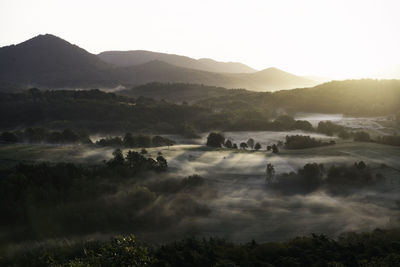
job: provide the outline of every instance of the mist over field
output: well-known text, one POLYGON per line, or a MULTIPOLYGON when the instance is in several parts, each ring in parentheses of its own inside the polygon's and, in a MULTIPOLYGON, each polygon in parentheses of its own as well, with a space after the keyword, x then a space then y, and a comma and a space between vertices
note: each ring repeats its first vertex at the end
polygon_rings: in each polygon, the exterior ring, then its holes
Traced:
MULTIPOLYGON (((161 174, 151 172, 141 174, 138 179, 128 182, 106 197, 106 206, 114 210, 122 203, 144 202, 136 205, 136 219, 124 226, 132 230, 140 239, 153 242, 163 242, 190 236, 209 237, 216 236, 237 242, 245 242, 255 238, 258 242, 273 241, 280 241, 297 236, 312 233, 323 233, 333 237, 348 231, 368 231, 378 228, 389 228, 398 226, 400 216, 398 206, 400 158, 398 148, 373 144, 355 144, 351 141, 341 141, 337 137, 299 131, 273 132, 255 132, 225 132, 224 137, 236 143, 245 142, 251 137, 264 148, 268 145, 284 140, 286 135, 308 135, 323 140, 335 140, 339 142, 333 147, 325 147, 300 150, 283 150, 278 154, 262 151, 231 150, 225 149, 214 150, 203 146, 207 138, 207 133, 201 134, 199 139, 182 138, 176 135, 166 135, 178 144, 168 147, 147 148, 147 155, 155 158, 160 151, 168 162, 169 172, 161 174), (296 184, 285 185, 291 187, 277 189, 266 183, 266 164, 271 163, 275 168, 277 178, 284 173, 296 172, 307 163, 324 164, 326 169, 333 165, 339 166, 352 164, 361 160, 368 164, 373 173, 383 175, 384 179, 374 184, 358 187, 342 188, 339 193, 328 186, 323 186, 311 192, 296 192, 296 184), (205 182, 193 188, 179 189, 181 181, 194 174, 201 176, 205 182), (391 167, 382 167, 383 163, 391 167)), ((16 157, 26 156, 40 161, 73 162, 91 164, 112 158, 113 147, 98 148, 82 145, 24 145, 3 147, 1 153, 16 157), (8 154, 12 148, 14 155, 8 154)), ((113 231, 95 231, 97 235, 106 237, 112 235, 113 231)), ((33 215, 32 222, 40 219, 33 215)), ((102 136, 93 136, 98 140, 102 136)), ((123 153, 127 153, 129 149, 124 149, 123 153)))

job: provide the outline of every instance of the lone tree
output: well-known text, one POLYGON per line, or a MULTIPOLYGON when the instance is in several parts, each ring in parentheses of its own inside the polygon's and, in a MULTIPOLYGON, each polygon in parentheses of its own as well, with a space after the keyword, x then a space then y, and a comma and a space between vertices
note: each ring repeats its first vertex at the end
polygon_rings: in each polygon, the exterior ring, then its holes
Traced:
POLYGON ((254 141, 255 143, 254 139, 250 138, 250 140, 249 138, 247 142, 248 148, 249 146, 252 150, 254 147, 254 141))
POLYGON ((219 133, 211 132, 208 136, 206 145, 210 147, 221 147, 224 143, 225 138, 224 137, 223 135, 219 133))
POLYGON ((232 147, 234 149, 238 149, 238 147, 236 143, 234 143, 232 147))
POLYGON ((272 152, 274 153, 278 153, 279 151, 278 146, 275 144, 273 144, 272 147, 272 152))
POLYGON ((260 143, 256 143, 254 147, 254 149, 258 151, 259 149, 260 151, 261 147, 260 143))
POLYGON ((274 166, 270 163, 267 164, 266 173, 266 183, 269 184, 271 183, 275 175, 275 171, 274 166))
POLYGON ((240 143, 240 147, 241 149, 245 149, 249 146, 244 142, 241 142, 243 143, 240 143))

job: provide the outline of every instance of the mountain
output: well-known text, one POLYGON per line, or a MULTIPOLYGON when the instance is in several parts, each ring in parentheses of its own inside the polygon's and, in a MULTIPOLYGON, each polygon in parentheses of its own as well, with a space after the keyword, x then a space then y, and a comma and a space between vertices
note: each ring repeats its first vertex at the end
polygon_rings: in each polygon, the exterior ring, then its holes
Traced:
POLYGON ((89 53, 81 48, 53 35, 48 34, 35 37, 19 44, 0 48, 0 81, 5 82, 34 85, 43 85, 59 87, 67 84, 72 85, 77 81, 77 85, 83 85, 97 81, 93 84, 104 85, 112 85, 111 78, 107 79, 107 73, 110 68, 114 68, 109 64, 104 62, 95 55, 89 53))
MULTIPOLYGON (((53 35, 46 34, 38 36, 19 44, 0 48, 0 85, 5 84, 8 88, 0 88, 0 90, 8 90, 16 85, 29 87, 34 86, 45 88, 113 88, 121 85, 126 87, 130 87, 152 82, 170 82, 193 83, 230 88, 244 88, 257 91, 264 91, 313 86, 316 82, 273 68, 266 69, 262 71, 247 73, 227 73, 206 71, 197 69, 193 64, 212 65, 224 66, 232 63, 224 63, 203 59, 198 61, 186 57, 178 56, 181 63, 185 62, 187 68, 159 60, 146 61, 150 58, 141 59, 140 64, 131 66, 118 66, 102 60, 99 56, 92 54, 81 48, 53 35)), ((168 61, 169 56, 162 58, 168 61)), ((231 66, 237 66, 235 62, 231 66)))
POLYGON ((139 50, 134 50, 132 51, 108 51, 98 54, 99 58, 106 62, 117 66, 124 67, 138 65, 150 62, 156 60, 165 62, 175 66, 211 72, 232 73, 246 73, 255 72, 257 71, 244 64, 235 62, 220 62, 210 59, 205 59, 205 58, 197 60, 189 57, 171 54, 139 50))
POLYGON ((229 88, 244 88, 256 91, 273 91, 283 89, 289 89, 293 88, 314 86, 316 83, 312 81, 283 71, 275 68, 271 68, 261 71, 253 73, 241 73, 237 74, 227 73, 220 73, 201 71, 193 69, 179 67, 160 61, 155 60, 144 64, 125 68, 117 74, 118 80, 125 81, 131 84, 139 85, 151 82, 164 82, 187 83, 192 83, 229 88))

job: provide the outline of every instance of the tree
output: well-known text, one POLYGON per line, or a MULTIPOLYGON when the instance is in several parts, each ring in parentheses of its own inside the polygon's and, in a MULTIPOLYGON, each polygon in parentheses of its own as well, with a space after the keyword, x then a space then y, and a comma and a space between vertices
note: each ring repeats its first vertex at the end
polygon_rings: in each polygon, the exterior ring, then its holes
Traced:
POLYGON ((252 150, 254 147, 254 141, 255 143, 254 139, 250 138, 249 138, 247 142, 248 148, 249 146, 252 150))
POLYGON ((240 144, 240 148, 242 149, 246 149, 248 146, 245 142, 241 142, 240 144))
POLYGON ((126 133, 123 139, 124 146, 127 147, 135 147, 135 141, 131 133, 129 132, 127 133, 126 133))
POLYGON ((157 160, 158 168, 156 168, 160 171, 166 171, 168 167, 167 161, 166 160, 163 156, 159 155, 156 159, 157 160))
POLYGON ((308 163, 301 169, 299 169, 298 173, 301 177, 302 179, 302 183, 308 191, 309 190, 315 190, 321 183, 324 170, 324 168, 323 164, 312 163, 308 163))
POLYGON ((143 166, 146 161, 145 157, 139 153, 134 151, 131 151, 129 150, 126 157, 127 163, 129 167, 134 169, 138 170, 143 166))
POLYGON ((156 135, 158 136, 154 136, 152 139, 152 142, 153 146, 158 147, 167 145, 166 144, 166 143, 163 137, 156 135))
POLYGON ((357 163, 358 162, 354 163, 354 165, 358 170, 362 170, 366 169, 367 165, 362 161, 359 162, 357 163))
POLYGON ((236 143, 234 143, 232 147, 234 149, 238 149, 238 147, 236 143))
POLYGON ((225 147, 230 149, 233 148, 232 142, 228 139, 225 143, 224 145, 225 147))
POLYGON ((278 153, 279 151, 278 146, 275 144, 273 144, 272 147, 272 152, 274 153, 278 153))
POLYGON ((148 136, 142 135, 140 135, 136 137, 136 143, 138 147, 151 147, 151 138, 148 136))
POLYGON ((349 131, 348 133, 346 130, 342 130, 338 133, 338 137, 339 137, 343 139, 349 139, 350 137, 349 131))
POLYGON ((61 134, 64 142, 68 143, 71 142, 71 143, 76 142, 79 140, 79 136, 71 130, 69 129, 65 129, 61 134))
POLYGON ((275 174, 275 170, 273 165, 270 163, 267 164, 266 173, 266 183, 269 184, 271 183, 273 179, 275 174))
POLYGON ((260 151, 261 147, 260 143, 257 142, 254 147, 254 149, 258 151, 259 149, 260 151))
POLYGON ((356 132, 354 135, 354 141, 367 142, 371 140, 370 137, 370 135, 366 132, 360 131, 362 132, 356 132))
POLYGON ((123 165, 125 161, 123 154, 121 150, 122 149, 117 149, 111 154, 115 157, 109 161, 108 164, 110 167, 114 167, 123 165))
POLYGON ((14 133, 10 132, 3 132, 0 136, 0 142, 11 143, 16 143, 18 140, 17 136, 14 133))
POLYGON ((146 149, 144 148, 142 148, 140 153, 143 155, 144 155, 148 153, 146 149))
POLYGON ((224 142, 225 139, 223 135, 219 133, 212 132, 208 135, 207 139, 207 143, 206 145, 210 147, 221 147, 224 142))

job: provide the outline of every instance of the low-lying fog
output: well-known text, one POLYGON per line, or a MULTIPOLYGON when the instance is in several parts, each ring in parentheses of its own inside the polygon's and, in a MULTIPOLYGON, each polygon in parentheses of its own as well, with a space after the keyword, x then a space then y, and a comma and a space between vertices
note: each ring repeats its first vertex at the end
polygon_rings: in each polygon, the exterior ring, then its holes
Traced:
MULTIPOLYGON (((274 131, 244 131, 228 132, 224 132, 225 139, 228 139, 235 143, 239 146, 239 142, 246 142, 250 138, 254 138, 255 142, 259 142, 263 147, 270 145, 279 141, 285 141, 285 137, 288 135, 308 135, 315 138, 323 140, 334 140, 338 138, 334 137, 330 137, 322 134, 306 132, 298 130, 292 131, 282 131, 278 132, 274 131)), ((180 136, 176 135, 162 135, 175 141, 179 144, 194 144, 203 145, 206 143, 207 137, 209 133, 202 133, 199 138, 194 139, 184 138, 180 136)))
POLYGON ((384 116, 380 117, 349 117, 342 114, 336 114, 302 113, 297 113, 295 117, 296 120, 306 120, 310 122, 315 128, 320 121, 331 121, 339 125, 354 129, 361 129, 370 131, 378 135, 384 135, 393 131, 390 126, 390 122, 393 121, 391 117, 384 116))
MULTIPOLYGON (((265 146, 284 139, 287 134, 302 134, 296 130, 294 132, 226 132, 225 137, 237 143, 245 141, 250 137, 263 145, 262 152, 248 152, 223 149, 215 150, 204 147, 206 134, 195 140, 178 139, 174 136, 169 136, 180 144, 170 147, 148 148, 148 156, 155 158, 160 150, 168 162, 169 171, 163 175, 148 174, 139 182, 132 184, 132 188, 122 188, 121 193, 154 183, 161 183, 171 179, 180 180, 190 175, 197 174, 204 178, 205 184, 190 190, 185 190, 151 199, 151 203, 139 211, 148 225, 158 225, 137 230, 132 224, 132 232, 142 240, 155 241, 168 241, 189 236, 217 236, 240 242, 246 242, 252 239, 259 241, 282 240, 298 235, 313 233, 323 233, 333 236, 345 231, 366 231, 379 227, 384 228, 398 225, 400 217, 400 148, 371 143, 362 143, 338 140, 336 145, 302 150, 281 150, 279 154, 273 154, 269 151, 265 151, 265 146), (385 178, 377 184, 360 188, 353 188, 345 194, 332 194, 323 188, 307 194, 283 194, 271 188, 265 183, 266 163, 274 164, 277 175, 286 172, 296 171, 307 163, 323 163, 327 168, 333 164, 352 164, 361 160, 368 164, 374 173, 381 173, 385 178), (389 167, 381 168, 382 162, 389 167)), ((112 148, 104 148, 81 146, 48 147, 46 151, 42 145, 40 153, 33 155, 42 160, 67 161, 97 163, 112 156, 112 148)), ((32 147, 28 149, 23 145, 13 147, 13 153, 34 153, 32 147)), ((333 138, 317 134, 311 134, 319 139, 333 138)))
MULTIPOLYGON (((162 152, 168 160, 170 168, 168 177, 182 177, 196 173, 204 177, 206 183, 192 192, 175 195, 183 209, 190 209, 189 215, 180 214, 181 218, 177 224, 168 228, 165 239, 173 239, 191 235, 204 236, 219 236, 240 242, 248 241, 253 238, 258 241, 281 240, 298 235, 313 233, 323 233, 333 236, 345 231, 366 231, 379 227, 383 228, 398 225, 399 220, 400 164, 400 149, 373 144, 355 144, 347 142, 331 147, 294 151, 282 150, 278 156, 266 151, 258 152, 233 152, 228 150, 214 151, 200 148, 196 145, 180 145, 169 148, 163 148, 162 152), (365 161, 376 173, 380 173, 386 178, 378 184, 360 189, 352 189, 350 193, 334 195, 327 192, 323 189, 307 194, 282 194, 271 189, 265 182, 265 171, 267 162, 274 164, 277 175, 284 172, 296 171, 305 164, 313 162, 322 163, 326 166, 355 163, 361 160, 365 161), (381 163, 386 163, 389 167, 381 169, 381 163), (210 212, 204 213, 204 207, 210 212)), ((250 136, 264 144, 278 139, 286 133, 276 133, 271 136, 261 133, 225 133, 236 141, 243 141, 250 136)), ((139 233, 143 238, 152 240, 163 235, 148 233, 139 233)), ((154 155, 160 149, 154 149, 149 152, 154 155)))

